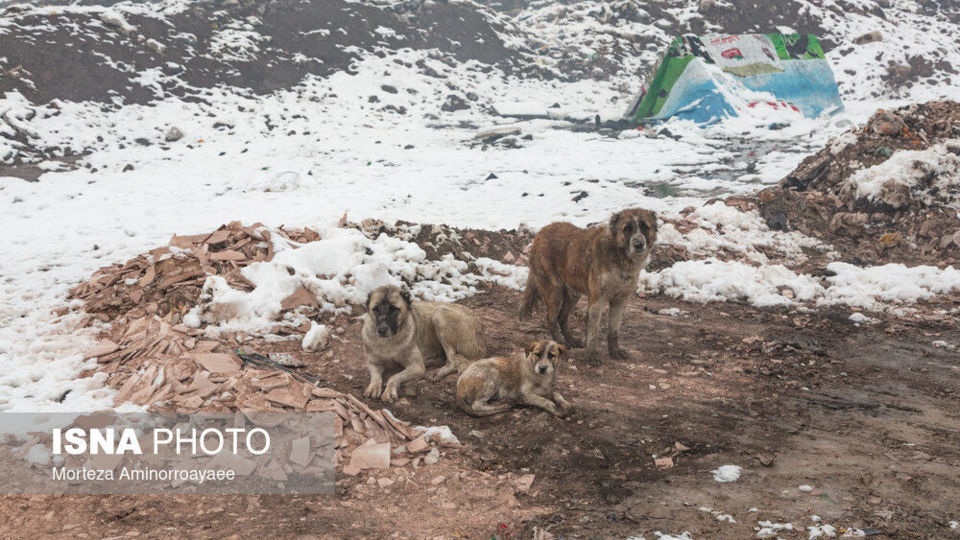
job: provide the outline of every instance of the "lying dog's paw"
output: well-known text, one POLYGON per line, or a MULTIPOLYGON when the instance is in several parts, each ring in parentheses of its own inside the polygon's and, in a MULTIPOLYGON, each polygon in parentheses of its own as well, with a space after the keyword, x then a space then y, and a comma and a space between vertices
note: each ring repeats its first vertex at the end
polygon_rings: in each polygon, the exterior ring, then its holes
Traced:
POLYGON ((610 350, 610 354, 611 358, 619 360, 630 360, 631 356, 625 349, 619 348, 615 348, 617 349, 610 350))
POLYGON ((364 395, 369 398, 378 398, 381 393, 381 385, 371 382, 365 390, 364 395))

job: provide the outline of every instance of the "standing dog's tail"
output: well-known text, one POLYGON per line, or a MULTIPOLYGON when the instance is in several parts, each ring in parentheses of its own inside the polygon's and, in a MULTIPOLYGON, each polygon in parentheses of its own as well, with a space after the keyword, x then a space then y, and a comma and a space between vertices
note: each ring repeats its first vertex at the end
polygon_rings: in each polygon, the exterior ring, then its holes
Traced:
POLYGON ((540 297, 532 271, 531 271, 524 291, 522 300, 518 314, 521 319, 525 319, 530 317, 532 311, 540 297))

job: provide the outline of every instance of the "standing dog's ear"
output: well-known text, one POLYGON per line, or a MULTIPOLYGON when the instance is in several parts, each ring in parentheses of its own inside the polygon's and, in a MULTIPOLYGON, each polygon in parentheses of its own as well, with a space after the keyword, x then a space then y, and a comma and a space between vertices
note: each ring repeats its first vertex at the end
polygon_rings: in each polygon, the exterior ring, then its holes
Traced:
POLYGON ((408 306, 412 306, 412 298, 410 293, 408 289, 404 288, 400 288, 400 295, 403 300, 408 306))
POLYGON ((375 289, 372 291, 367 295, 364 305, 364 311, 367 312, 370 310, 370 305, 375 289))
POLYGON ((530 354, 536 352, 538 355, 542 347, 542 341, 530 341, 525 345, 524 350, 525 356, 529 356, 530 354))
POLYGON ((617 223, 621 217, 621 213, 617 212, 612 215, 609 222, 609 227, 611 232, 616 233, 616 229, 617 223))

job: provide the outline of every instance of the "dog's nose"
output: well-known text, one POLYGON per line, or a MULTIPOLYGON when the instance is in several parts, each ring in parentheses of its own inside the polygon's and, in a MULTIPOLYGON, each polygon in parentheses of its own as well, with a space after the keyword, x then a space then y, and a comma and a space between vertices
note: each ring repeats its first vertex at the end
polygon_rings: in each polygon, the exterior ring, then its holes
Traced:
POLYGON ((379 325, 377 328, 377 332, 380 337, 385 337, 388 335, 389 331, 389 327, 386 325, 379 325))
POLYGON ((547 369, 545 366, 542 366, 538 368, 539 373, 543 374, 546 373, 547 369))

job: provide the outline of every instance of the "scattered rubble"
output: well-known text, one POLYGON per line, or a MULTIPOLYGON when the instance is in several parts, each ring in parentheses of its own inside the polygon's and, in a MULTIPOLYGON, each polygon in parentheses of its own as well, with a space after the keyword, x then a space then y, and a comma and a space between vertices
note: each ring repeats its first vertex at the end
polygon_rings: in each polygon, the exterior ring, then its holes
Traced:
MULTIPOLYGON (((198 331, 182 325, 173 325, 154 314, 135 319, 121 318, 110 333, 114 340, 105 340, 88 355, 97 359, 99 372, 106 373, 108 385, 118 389, 114 404, 133 402, 157 411, 195 412, 201 410, 208 412, 241 411, 247 413, 278 411, 329 412, 337 414, 335 432, 340 465, 346 463, 344 473, 355 474, 364 469, 406 465, 429 451, 439 458, 436 445, 451 448, 460 446, 442 441, 429 441, 406 422, 399 420, 387 410, 373 410, 351 395, 313 384, 288 372, 264 368, 242 360, 219 342, 202 339, 198 331)), ((423 457, 424 464, 437 462, 423 457)))
MULTIPOLYGON (((372 410, 354 396, 324 387, 317 380, 294 369, 305 364, 290 353, 272 353, 268 356, 244 351, 245 337, 240 333, 221 335, 219 340, 208 339, 203 329, 189 326, 184 316, 197 303, 204 280, 211 275, 222 276, 233 288, 251 288, 238 270, 253 262, 272 259, 271 233, 299 243, 315 241, 320 235, 309 228, 271 231, 258 224, 244 226, 235 221, 207 234, 172 237, 170 244, 120 264, 102 268, 87 281, 71 290, 71 298, 81 300, 92 325, 95 320, 113 323, 103 332, 100 343, 84 355, 97 361, 96 371, 106 374, 108 385, 116 389, 115 405, 131 402, 159 411, 198 412, 330 411, 336 414, 336 446, 339 451, 338 462, 348 476, 364 470, 437 463, 442 455, 438 448, 459 448, 459 441, 445 427, 413 428, 386 410, 372 410)), ((327 326, 310 320, 304 328, 277 327, 277 334, 304 332, 303 351, 323 350, 331 336, 327 326)), ((316 317, 317 298, 304 290, 298 290, 284 301, 282 309, 316 317)))
POLYGON ((956 264, 960 258, 960 201, 955 194, 960 181, 960 103, 944 101, 910 105, 891 111, 879 110, 864 128, 850 131, 836 138, 824 149, 806 159, 777 186, 761 191, 756 200, 762 215, 771 229, 801 232, 832 244, 838 251, 865 265, 893 262, 942 266, 956 264))

